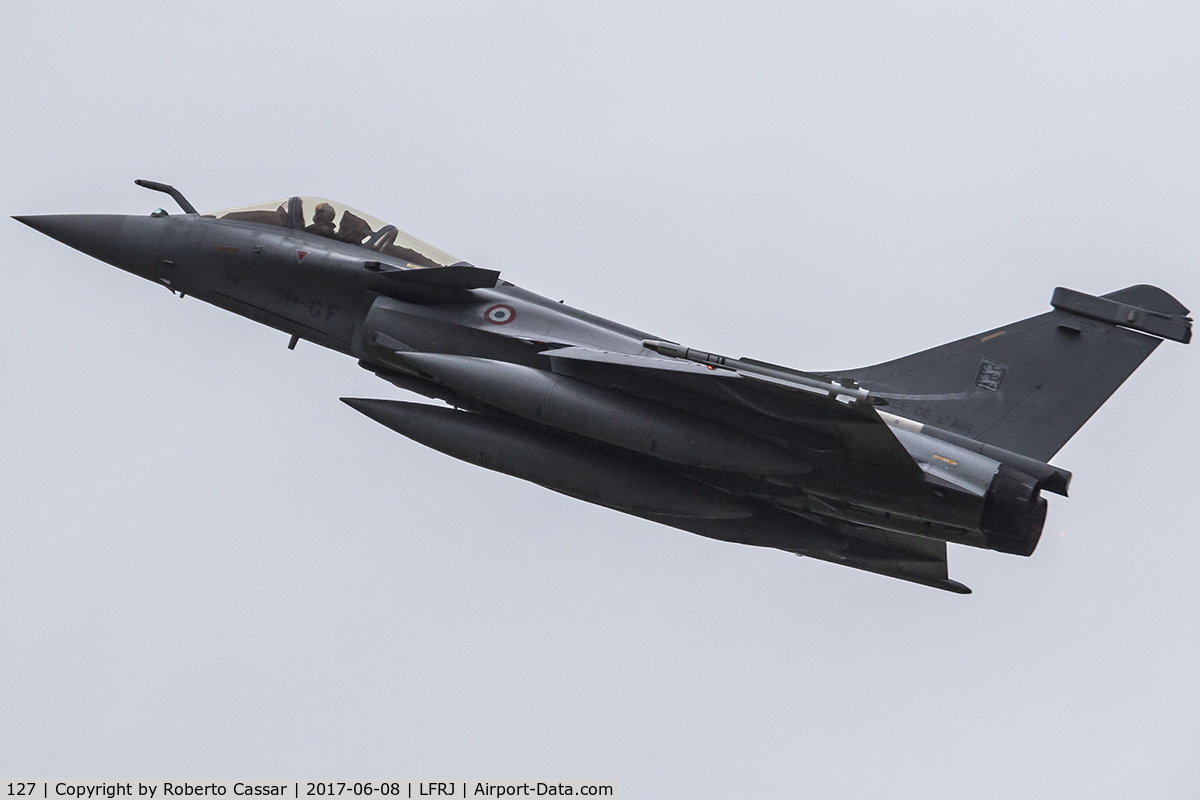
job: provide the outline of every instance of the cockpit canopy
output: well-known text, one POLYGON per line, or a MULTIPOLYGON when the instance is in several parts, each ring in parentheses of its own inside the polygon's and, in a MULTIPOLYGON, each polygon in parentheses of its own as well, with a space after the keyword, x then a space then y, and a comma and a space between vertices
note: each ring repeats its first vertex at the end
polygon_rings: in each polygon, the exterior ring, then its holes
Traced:
POLYGON ((378 253, 403 259, 416 267, 441 267, 462 263, 458 258, 401 231, 394 226, 338 202, 316 197, 296 196, 289 198, 211 212, 203 216, 219 219, 250 222, 305 231, 335 240, 366 247, 378 253))

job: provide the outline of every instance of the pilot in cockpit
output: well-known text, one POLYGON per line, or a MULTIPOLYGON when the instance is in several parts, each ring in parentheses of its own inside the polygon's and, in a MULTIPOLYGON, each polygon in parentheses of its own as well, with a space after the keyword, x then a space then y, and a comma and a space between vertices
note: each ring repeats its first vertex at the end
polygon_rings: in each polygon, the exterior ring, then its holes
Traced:
POLYGON ((333 221, 335 217, 335 210, 328 202, 321 202, 316 207, 314 211, 314 219, 313 223, 305 227, 305 231, 329 238, 334 238, 335 230, 335 226, 333 221))

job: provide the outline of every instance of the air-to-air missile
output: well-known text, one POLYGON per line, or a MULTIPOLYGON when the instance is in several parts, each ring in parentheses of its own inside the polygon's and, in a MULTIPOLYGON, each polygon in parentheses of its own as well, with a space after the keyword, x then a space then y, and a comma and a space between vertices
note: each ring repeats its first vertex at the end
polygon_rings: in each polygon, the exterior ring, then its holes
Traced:
POLYGON ((947 542, 1029 556, 1038 544, 1048 508, 1042 492, 1066 495, 1072 474, 1048 462, 1163 339, 1190 342, 1190 312, 1164 290, 1140 284, 1098 297, 1059 287, 1053 294, 1050 311, 900 359, 864 368, 818 373, 699 351, 535 295, 341 203, 301 196, 200 214, 177 189, 142 180, 138 184, 173 196, 184 214, 24 216, 15 219, 82 252, 154 282, 285 332, 292 348, 302 339, 345 353, 390 384, 449 405, 344 398, 351 407, 408 438, 463 461, 526 480, 579 499, 708 537, 778 549, 961 593, 970 590, 947 576, 947 542))

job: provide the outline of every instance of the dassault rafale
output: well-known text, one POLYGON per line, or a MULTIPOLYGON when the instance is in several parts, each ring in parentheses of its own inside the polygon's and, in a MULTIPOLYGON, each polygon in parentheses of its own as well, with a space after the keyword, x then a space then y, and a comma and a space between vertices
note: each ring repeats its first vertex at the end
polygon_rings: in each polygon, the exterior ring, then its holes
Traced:
POLYGON ((856 369, 818 373, 697 350, 541 297, 338 202, 302 196, 201 214, 172 186, 139 179, 138 185, 172 195, 184 214, 21 216, 16 220, 104 262, 291 335, 289 348, 302 339, 355 357, 360 365, 397 387, 446 404, 343 398, 350 407, 400 434, 452 457, 525 480, 587 502, 714 539, 772 548, 959 593, 971 591, 947 575, 947 542, 1029 557, 1039 542, 1048 509, 1043 491, 1066 496, 1072 473, 1048 462, 1162 340, 1191 341, 1190 311, 1163 289, 1141 284, 1098 296, 1055 288, 1050 311, 893 361, 856 369))

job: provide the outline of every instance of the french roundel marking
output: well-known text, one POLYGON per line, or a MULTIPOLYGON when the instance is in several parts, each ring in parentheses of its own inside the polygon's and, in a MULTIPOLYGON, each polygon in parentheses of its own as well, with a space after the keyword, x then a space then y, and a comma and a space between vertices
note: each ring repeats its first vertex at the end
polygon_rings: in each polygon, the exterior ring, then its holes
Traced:
POLYGON ((484 312, 484 316, 487 321, 494 324, 501 325, 510 323, 515 319, 516 313, 514 308, 505 304, 498 304, 490 307, 484 312))

